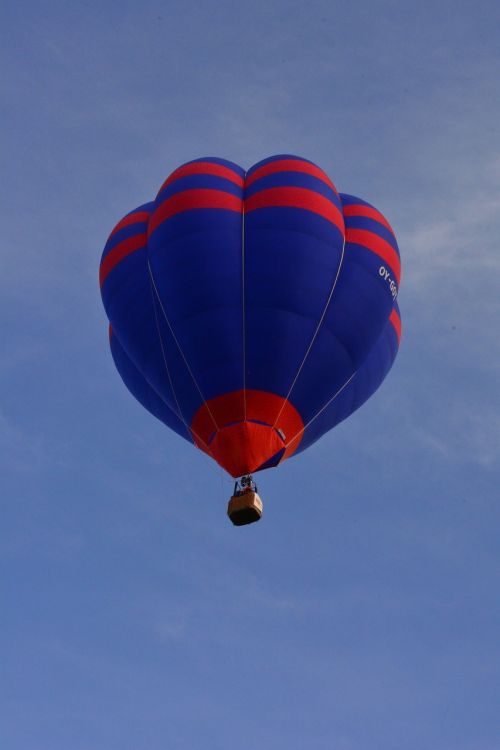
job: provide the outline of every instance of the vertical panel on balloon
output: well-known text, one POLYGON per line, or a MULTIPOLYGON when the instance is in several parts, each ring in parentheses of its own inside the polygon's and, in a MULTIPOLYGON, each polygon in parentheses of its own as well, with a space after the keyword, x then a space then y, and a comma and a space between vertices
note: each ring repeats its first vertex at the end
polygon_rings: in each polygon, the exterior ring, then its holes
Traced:
MULTIPOLYGON (((155 319, 151 287, 147 266, 146 244, 147 240, 145 223, 128 226, 112 234, 105 248, 101 265, 101 292, 105 308, 114 333, 127 355, 146 380, 171 409, 175 409, 175 399, 165 374, 163 358, 155 319), (128 242, 136 237, 141 243, 128 253, 123 255, 123 241, 128 242)), ((149 208, 153 204, 146 204, 142 209, 149 208)), ((125 249, 130 251, 130 245, 126 244, 125 249)))
POLYGON ((286 396, 303 360, 325 305, 340 262, 343 240, 343 221, 339 212, 335 193, 322 180, 303 172, 300 163, 297 169, 267 173, 271 160, 266 160, 250 170, 249 178, 265 165, 264 176, 251 181, 246 193, 245 238, 246 337, 247 387, 271 391, 286 396))
POLYGON ((345 250, 341 270, 321 327, 291 397, 307 421, 317 413, 317 409, 310 399, 309 392, 314 391, 321 403, 325 403, 344 386, 353 373, 359 370, 384 328, 393 306, 395 293, 391 280, 397 276, 399 281, 399 253, 394 235, 384 217, 370 205, 352 196, 340 195, 348 206, 345 218, 346 236, 345 250))
MULTIPOLYGON (((177 362, 173 367, 173 377, 185 417, 189 423, 200 404, 200 398, 187 383, 195 381, 207 401, 225 392, 240 390, 243 384, 242 303, 242 188, 221 178, 215 183, 213 176, 197 175, 196 188, 192 178, 178 180, 179 192, 167 195, 167 200, 182 201, 182 210, 173 213, 155 227, 149 236, 148 249, 152 273, 159 298, 158 307, 163 320, 162 325, 174 333, 167 337, 168 357, 176 358, 174 336, 185 359, 181 365, 177 362), (227 199, 229 207, 213 208, 209 207, 227 199), (205 207, 200 208, 200 199, 205 207)), ((156 210, 160 210, 166 194, 161 192, 156 210)))

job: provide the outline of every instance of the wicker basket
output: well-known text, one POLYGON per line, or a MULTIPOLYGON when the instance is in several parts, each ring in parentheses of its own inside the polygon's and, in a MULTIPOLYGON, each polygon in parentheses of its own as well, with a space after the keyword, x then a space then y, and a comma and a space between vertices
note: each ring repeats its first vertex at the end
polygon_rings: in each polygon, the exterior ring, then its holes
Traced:
POLYGON ((262 516, 263 508, 263 504, 258 494, 252 490, 248 490, 239 494, 232 496, 229 502, 227 512, 230 519, 235 526, 247 525, 258 521, 262 516))

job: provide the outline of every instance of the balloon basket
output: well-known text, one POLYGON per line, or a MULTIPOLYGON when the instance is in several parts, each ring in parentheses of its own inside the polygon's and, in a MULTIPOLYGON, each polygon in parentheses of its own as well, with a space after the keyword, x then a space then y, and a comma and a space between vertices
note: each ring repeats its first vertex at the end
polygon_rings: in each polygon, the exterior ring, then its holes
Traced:
POLYGON ((263 508, 263 504, 258 494, 253 491, 249 490, 239 494, 232 496, 228 504, 227 513, 233 525, 238 526, 247 525, 259 521, 262 516, 263 508))

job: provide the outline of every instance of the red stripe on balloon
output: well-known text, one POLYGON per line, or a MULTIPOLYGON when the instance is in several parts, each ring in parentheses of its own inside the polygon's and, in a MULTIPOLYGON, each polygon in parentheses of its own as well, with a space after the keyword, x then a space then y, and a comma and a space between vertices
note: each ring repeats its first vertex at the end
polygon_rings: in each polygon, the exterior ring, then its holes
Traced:
POLYGON ((290 207, 308 210, 321 216, 336 226, 344 234, 344 220, 342 214, 331 200, 312 190, 294 187, 267 188, 245 199, 245 214, 260 208, 277 207, 290 207))
POLYGON ((146 211, 140 211, 129 214, 125 217, 115 226, 110 235, 108 239, 112 237, 115 233, 124 228, 132 225, 138 223, 143 223, 148 221, 150 213, 146 211))
POLYGON ((116 245, 103 259, 100 266, 99 279, 101 287, 109 274, 117 264, 121 262, 126 257, 132 253, 144 247, 146 243, 146 235, 143 233, 124 240, 116 245))
POLYGON ((401 267, 399 255, 388 242, 375 233, 367 230, 355 229, 346 228, 346 243, 358 244, 375 253, 391 268, 399 286, 401 271, 401 267))
POLYGON ((203 174, 217 176, 226 179, 243 188, 244 181, 242 177, 231 169, 226 166, 209 162, 196 162, 184 165, 175 170, 165 181, 158 192, 158 195, 168 186, 177 179, 192 175, 203 174))
POLYGON ((394 231, 389 223, 381 213, 372 207, 359 204, 353 204, 349 205, 343 206, 343 213, 345 217, 355 217, 359 216, 373 219, 384 226, 394 235, 394 231))
POLYGON ((394 307, 389 317, 389 320, 393 326, 395 330, 398 342, 398 346, 401 338, 401 331, 402 327, 401 323, 401 319, 394 307))
POLYGON ((179 213, 199 209, 224 209, 239 213, 242 213, 243 204, 242 199, 230 193, 221 190, 207 189, 192 189, 175 194, 161 203, 151 216, 148 232, 150 234, 164 221, 179 213))
POLYGON ((278 172, 296 172, 308 174, 321 180, 326 184, 338 195, 336 187, 325 173, 318 166, 302 160, 288 159, 284 159, 267 163, 257 169, 248 176, 245 181, 246 188, 257 180, 268 175, 278 172))

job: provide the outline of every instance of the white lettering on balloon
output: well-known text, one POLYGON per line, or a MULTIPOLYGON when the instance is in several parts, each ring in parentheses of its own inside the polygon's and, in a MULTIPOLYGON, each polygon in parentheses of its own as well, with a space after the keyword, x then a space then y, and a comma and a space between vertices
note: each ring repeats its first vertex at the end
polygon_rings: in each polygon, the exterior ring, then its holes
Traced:
POLYGON ((379 275, 388 283, 390 291, 394 300, 396 299, 398 294, 398 290, 396 282, 391 278, 390 271, 384 266, 380 266, 379 271, 379 275))

